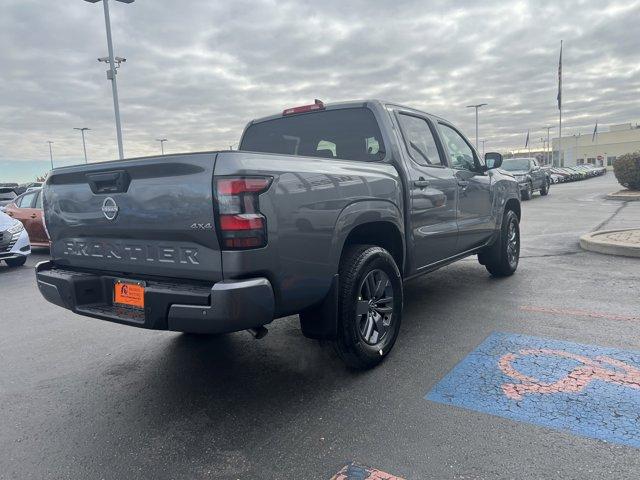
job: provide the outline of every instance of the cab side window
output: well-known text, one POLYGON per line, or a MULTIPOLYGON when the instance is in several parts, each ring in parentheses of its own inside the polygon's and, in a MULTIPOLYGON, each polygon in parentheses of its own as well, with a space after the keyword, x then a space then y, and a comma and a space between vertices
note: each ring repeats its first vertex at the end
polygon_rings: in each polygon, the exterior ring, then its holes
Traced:
POLYGON ((400 113, 398 117, 400 125, 407 149, 412 159, 421 166, 441 166, 444 164, 437 147, 433 134, 429 125, 425 119, 411 115, 400 113))
POLYGON ((33 203, 34 198, 38 192, 29 192, 31 193, 24 194, 20 200, 19 198, 19 203, 16 202, 16 205, 21 208, 31 208, 33 203))
POLYGON ((459 133, 447 125, 440 123, 439 125, 442 136, 451 161, 451 168, 461 170, 477 171, 474 161, 474 156, 472 148, 470 146, 459 133))

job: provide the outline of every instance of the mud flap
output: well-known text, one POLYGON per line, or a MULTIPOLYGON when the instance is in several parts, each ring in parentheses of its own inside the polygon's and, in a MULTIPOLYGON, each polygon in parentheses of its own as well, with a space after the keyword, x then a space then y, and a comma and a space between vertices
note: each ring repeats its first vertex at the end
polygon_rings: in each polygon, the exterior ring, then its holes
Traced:
POLYGON ((337 332, 338 306, 339 275, 335 274, 332 279, 330 290, 324 300, 312 309, 306 310, 300 313, 300 322, 303 335, 308 338, 322 340, 332 340, 336 338, 337 332))

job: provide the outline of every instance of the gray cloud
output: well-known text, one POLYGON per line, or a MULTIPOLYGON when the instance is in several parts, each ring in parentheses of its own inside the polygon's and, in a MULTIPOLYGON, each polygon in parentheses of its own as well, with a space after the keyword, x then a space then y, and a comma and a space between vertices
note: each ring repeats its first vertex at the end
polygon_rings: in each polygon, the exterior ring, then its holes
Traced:
MULTIPOLYGON (((448 118, 473 137, 473 111, 464 108, 468 103, 487 102, 490 106, 481 111, 481 138, 487 139, 487 148, 504 149, 521 147, 527 128, 536 142, 542 135, 542 125, 557 125, 556 92, 559 39, 565 40, 564 73, 565 124, 570 131, 591 129, 597 118, 601 124, 640 121, 640 37, 635 33, 640 19, 640 1, 413 1, 236 1, 232 2, 140 0, 130 5, 111 2, 113 32, 117 55, 128 57, 118 76, 126 156, 155 154, 160 150, 155 138, 166 135, 168 152, 225 148, 236 142, 247 120, 319 98, 330 101, 377 97, 408 104, 448 118)), ((81 160, 80 136, 72 127, 89 126, 88 148, 91 161, 105 160, 117 157, 111 94, 104 67, 95 58, 107 54, 101 3, 5 0, 0 21, 0 160, 47 160, 47 138, 55 141, 56 158, 72 161, 81 160)))

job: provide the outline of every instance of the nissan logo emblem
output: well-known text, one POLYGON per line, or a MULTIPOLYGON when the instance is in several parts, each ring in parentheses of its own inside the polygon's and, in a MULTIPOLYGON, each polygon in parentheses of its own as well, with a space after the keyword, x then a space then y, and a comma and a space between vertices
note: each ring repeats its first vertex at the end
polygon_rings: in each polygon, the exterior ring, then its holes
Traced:
POLYGON ((114 220, 119 212, 119 208, 116 203, 114 199, 110 197, 104 199, 101 209, 105 217, 109 220, 114 220))

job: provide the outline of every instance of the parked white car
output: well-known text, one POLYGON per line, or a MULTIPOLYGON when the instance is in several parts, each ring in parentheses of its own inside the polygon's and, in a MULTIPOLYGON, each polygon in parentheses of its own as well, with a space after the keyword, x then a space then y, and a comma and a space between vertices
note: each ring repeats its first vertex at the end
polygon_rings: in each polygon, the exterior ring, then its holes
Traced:
POLYGON ((26 230, 21 222, 0 211, 0 261, 4 260, 9 267, 16 267, 24 265, 28 256, 31 252, 30 240, 26 230))

